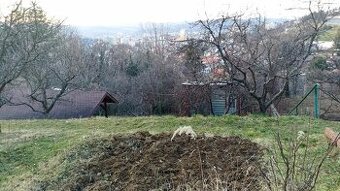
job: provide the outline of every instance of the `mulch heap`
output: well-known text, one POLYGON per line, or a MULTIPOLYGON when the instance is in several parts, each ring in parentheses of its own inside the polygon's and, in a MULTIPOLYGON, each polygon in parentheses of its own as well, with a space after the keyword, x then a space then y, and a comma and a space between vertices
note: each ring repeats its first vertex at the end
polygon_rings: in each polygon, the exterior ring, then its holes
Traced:
POLYGON ((96 148, 89 158, 83 160, 79 160, 78 164, 70 171, 67 180, 62 183, 59 188, 63 190, 177 190, 259 190, 259 183, 260 172, 258 169, 260 160, 262 153, 258 145, 248 140, 237 137, 221 137, 217 136, 211 137, 199 136, 195 139, 191 139, 188 135, 177 136, 171 141, 171 134, 160 134, 152 135, 146 132, 142 132, 131 135, 121 136, 115 136, 99 143, 92 143, 96 148))

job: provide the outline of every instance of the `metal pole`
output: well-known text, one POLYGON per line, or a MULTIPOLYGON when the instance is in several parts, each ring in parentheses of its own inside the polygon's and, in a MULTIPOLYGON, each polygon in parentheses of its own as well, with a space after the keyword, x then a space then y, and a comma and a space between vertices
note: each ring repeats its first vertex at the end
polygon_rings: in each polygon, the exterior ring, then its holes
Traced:
POLYGON ((316 83, 314 89, 314 116, 315 118, 319 118, 319 85, 320 84, 316 83))

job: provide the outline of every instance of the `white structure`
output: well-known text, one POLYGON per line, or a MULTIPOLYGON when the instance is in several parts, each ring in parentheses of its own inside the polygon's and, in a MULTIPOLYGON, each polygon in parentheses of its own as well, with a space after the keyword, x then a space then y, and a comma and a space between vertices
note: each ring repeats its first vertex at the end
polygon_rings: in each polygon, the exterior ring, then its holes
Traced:
POLYGON ((175 137, 176 135, 180 135, 179 136, 183 134, 187 135, 191 137, 191 139, 194 139, 198 136, 197 135, 193 130, 191 126, 182 126, 178 128, 174 133, 171 139, 171 142, 175 137))

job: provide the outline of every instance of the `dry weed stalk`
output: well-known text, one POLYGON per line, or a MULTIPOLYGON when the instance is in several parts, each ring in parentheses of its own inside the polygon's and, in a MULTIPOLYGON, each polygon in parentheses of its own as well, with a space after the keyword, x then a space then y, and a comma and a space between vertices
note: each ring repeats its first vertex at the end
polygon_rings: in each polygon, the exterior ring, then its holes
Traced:
POLYGON ((298 135, 289 138, 283 137, 280 132, 275 132, 274 136, 276 144, 273 148, 269 149, 269 159, 263 166, 268 168, 264 170, 261 170, 264 178, 265 186, 265 190, 275 191, 279 190, 286 191, 310 191, 314 190, 323 165, 333 148, 333 143, 329 144, 327 148, 323 152, 316 156, 311 152, 312 146, 310 140, 309 130, 311 127, 311 121, 309 121, 309 128, 306 133, 303 134, 299 131, 298 135))

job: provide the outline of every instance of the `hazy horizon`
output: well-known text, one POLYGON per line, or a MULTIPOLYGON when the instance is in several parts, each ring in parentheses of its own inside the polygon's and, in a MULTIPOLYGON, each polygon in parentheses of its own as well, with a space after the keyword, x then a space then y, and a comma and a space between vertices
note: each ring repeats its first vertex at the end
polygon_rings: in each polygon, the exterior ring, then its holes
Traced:
MULTIPOLYGON (((293 19, 301 16, 307 11, 300 8, 308 6, 305 1, 289 0, 282 2, 282 0, 240 0, 236 1, 228 0, 154 0, 145 0, 141 1, 131 0, 94 0, 35 0, 47 12, 48 16, 60 20, 64 20, 64 24, 76 26, 96 26, 100 27, 131 26, 137 26, 144 23, 168 23, 189 22, 207 17, 212 18, 228 13, 244 13, 249 16, 253 15, 260 14, 269 18, 284 18, 293 19)), ((10 0, 1 0, 0 10, 2 14, 6 13, 9 9, 16 1, 10 0)), ((340 7, 340 0, 338 3, 331 5, 340 7)), ((29 0, 23 0, 24 5, 31 1, 29 0)), ((328 2, 332 2, 332 0, 325 0, 328 2)))

